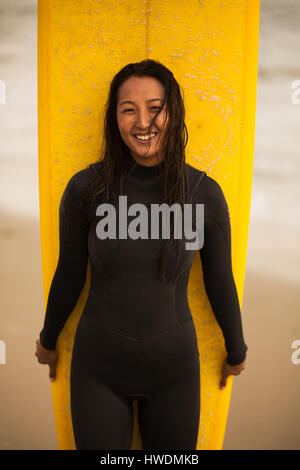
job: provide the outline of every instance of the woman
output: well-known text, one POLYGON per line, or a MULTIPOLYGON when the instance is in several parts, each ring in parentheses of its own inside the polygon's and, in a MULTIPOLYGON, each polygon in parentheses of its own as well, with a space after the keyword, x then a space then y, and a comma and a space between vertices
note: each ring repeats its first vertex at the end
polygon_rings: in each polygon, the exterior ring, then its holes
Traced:
POLYGON ((247 348, 243 336, 240 309, 231 266, 231 240, 228 209, 222 190, 215 180, 185 162, 186 128, 184 121, 185 112, 179 86, 171 72, 158 61, 146 60, 126 66, 112 79, 104 123, 105 147, 104 157, 73 175, 63 193, 59 210, 60 253, 57 268, 51 284, 44 324, 37 345, 36 355, 40 363, 50 365, 50 378, 54 380, 57 360, 56 343, 58 336, 75 305, 85 282, 88 257, 91 263, 91 283, 89 296, 77 328, 72 355, 70 386, 73 429, 77 449, 130 449, 132 444, 133 416, 132 399, 138 399, 139 428, 144 449, 196 449, 200 415, 200 383, 199 354, 194 323, 187 300, 187 288, 190 270, 197 250, 200 254, 206 291, 217 320, 222 330, 228 355, 224 364, 220 386, 224 388, 228 375, 238 375, 244 368, 247 348), (186 236, 174 238, 174 218, 171 217, 171 236, 151 238, 148 223, 143 225, 140 237, 127 235, 137 232, 137 225, 133 225, 134 204, 139 203, 151 210, 152 205, 166 203, 169 207, 175 202, 181 204, 204 204, 204 225, 205 241, 200 250, 185 249, 186 236), (125 197, 132 210, 125 223, 120 211, 120 196, 125 197), (120 230, 116 236, 113 221, 120 230), (124 227, 129 231, 124 237, 124 227))

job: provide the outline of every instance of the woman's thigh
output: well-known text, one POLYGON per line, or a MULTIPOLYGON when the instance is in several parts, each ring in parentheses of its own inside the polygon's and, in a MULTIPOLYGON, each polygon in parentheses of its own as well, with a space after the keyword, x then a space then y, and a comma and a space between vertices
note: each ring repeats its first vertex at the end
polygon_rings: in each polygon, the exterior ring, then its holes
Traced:
POLYGON ((88 372, 84 366, 77 357, 73 353, 71 368, 70 387, 71 409, 72 420, 74 437, 77 450, 119 450, 130 449, 132 444, 133 424, 133 410, 131 401, 115 393, 107 384, 103 383, 96 377, 92 374, 88 372))
POLYGON ((200 365, 198 361, 188 371, 177 380, 173 381, 168 385, 152 394, 150 399, 144 400, 138 402, 138 411, 139 427, 143 445, 143 449, 195 450, 197 445, 200 415, 200 365))

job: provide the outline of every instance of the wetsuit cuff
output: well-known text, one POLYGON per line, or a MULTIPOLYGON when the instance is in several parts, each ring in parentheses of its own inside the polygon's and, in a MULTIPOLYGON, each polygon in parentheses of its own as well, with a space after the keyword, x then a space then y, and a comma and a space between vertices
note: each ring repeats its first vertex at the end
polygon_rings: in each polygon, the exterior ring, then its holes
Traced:
POLYGON ((228 354, 227 359, 226 357, 226 362, 231 365, 236 365, 242 363, 246 358, 246 353, 248 349, 248 347, 247 346, 243 353, 236 355, 238 354, 228 354))
POLYGON ((43 347, 50 350, 55 350, 56 348, 56 342, 50 341, 45 338, 44 337, 44 329, 42 329, 39 336, 40 338, 40 342, 43 347))

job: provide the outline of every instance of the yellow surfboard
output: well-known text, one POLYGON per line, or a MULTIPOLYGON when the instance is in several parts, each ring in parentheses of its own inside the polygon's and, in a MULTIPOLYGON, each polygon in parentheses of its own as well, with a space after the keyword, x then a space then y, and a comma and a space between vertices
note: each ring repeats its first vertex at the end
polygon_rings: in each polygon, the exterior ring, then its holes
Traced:
MULTIPOLYGON (((38 133, 40 216, 43 277, 45 306, 57 263, 59 250, 58 227, 58 207, 63 190, 72 175, 97 159, 102 137, 99 122, 111 78, 127 63, 152 58, 160 61, 170 69, 181 86, 184 94, 189 141, 186 150, 187 162, 196 168, 204 170, 220 184, 229 207, 232 233, 232 266, 240 303, 242 306, 249 221, 254 145, 259 19, 259 0, 84 0, 38 0, 38 133)), ((204 289, 200 256, 195 256, 188 288, 189 302, 197 332, 200 357, 201 383, 201 411, 197 449, 222 449, 231 394, 233 376, 229 377, 226 388, 222 391, 219 387, 222 365, 226 355, 223 336, 214 316, 204 289)), ((70 409, 70 365, 75 331, 89 291, 90 275, 89 266, 86 283, 75 308, 60 334, 57 345, 59 356, 56 381, 51 384, 54 412, 59 449, 75 449, 70 409)), ((134 431, 132 449, 142 449, 137 417, 137 405, 134 401, 134 431)), ((248 334, 244 331, 246 344, 248 334)))

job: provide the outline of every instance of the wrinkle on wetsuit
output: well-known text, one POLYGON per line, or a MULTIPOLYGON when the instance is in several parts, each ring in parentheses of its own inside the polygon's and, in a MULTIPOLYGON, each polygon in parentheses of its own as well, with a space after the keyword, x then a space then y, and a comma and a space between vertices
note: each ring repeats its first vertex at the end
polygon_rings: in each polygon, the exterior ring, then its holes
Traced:
MULTIPOLYGON (((71 367, 71 410, 76 449, 130 449, 133 429, 133 416, 132 399, 138 399, 139 426, 144 449, 196 449, 200 412, 200 380, 199 357, 196 332, 187 297, 188 280, 196 250, 184 250, 180 275, 174 275, 168 285, 160 278, 159 267, 162 239, 99 239, 96 234, 96 226, 100 219, 95 213, 101 199, 87 204, 78 221, 74 214, 86 193, 99 162, 72 175, 63 193, 59 209, 59 226, 60 248, 58 263, 50 288, 44 324, 40 337, 41 344, 48 349, 55 349, 58 336, 75 305, 85 283, 87 264, 90 258, 91 280, 89 295, 78 325, 74 342, 71 367)), ((231 237, 228 207, 221 188, 213 178, 185 163, 186 172, 193 194, 193 204, 204 204, 204 243, 200 251, 205 289, 213 311, 224 337, 228 363, 233 365, 244 361, 248 349, 243 336, 241 314, 231 263, 231 237)), ((131 157, 133 166, 126 183, 128 206, 136 202, 149 204, 163 201, 162 183, 158 165, 147 167, 139 164, 131 157)), ((175 256, 171 249, 167 264, 169 273, 175 272, 175 256)), ((118 215, 117 198, 112 199, 118 215)))

